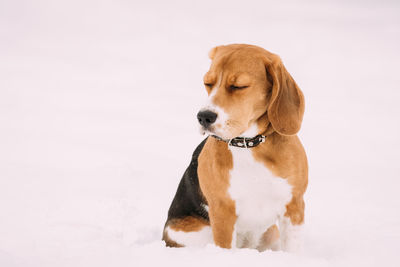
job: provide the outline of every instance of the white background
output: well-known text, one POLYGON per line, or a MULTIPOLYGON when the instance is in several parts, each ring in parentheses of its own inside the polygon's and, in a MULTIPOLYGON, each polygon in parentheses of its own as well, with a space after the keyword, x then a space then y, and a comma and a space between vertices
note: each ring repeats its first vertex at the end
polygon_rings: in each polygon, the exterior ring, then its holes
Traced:
POLYGON ((277 266, 399 266, 400 222, 399 172, 400 166, 399 115, 400 3, 387 1, 130 1, 24 1, 0 0, 0 266, 197 266, 277 266), (210 246, 203 249, 168 249, 160 240, 169 205, 194 149, 204 137, 199 134, 195 116, 206 95, 201 80, 210 63, 207 53, 213 46, 230 43, 248 43, 258 45, 280 55, 286 66, 305 94, 306 110, 300 136, 309 157, 310 172, 306 203, 305 251, 299 255, 268 251, 263 253, 252 250, 225 250, 210 246))

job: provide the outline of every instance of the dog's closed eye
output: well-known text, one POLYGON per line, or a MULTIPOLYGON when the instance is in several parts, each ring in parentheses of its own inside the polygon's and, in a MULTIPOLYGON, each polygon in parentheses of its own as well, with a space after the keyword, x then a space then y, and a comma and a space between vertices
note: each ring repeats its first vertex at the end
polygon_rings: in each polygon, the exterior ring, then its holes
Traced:
POLYGON ((244 89, 250 87, 248 86, 239 86, 231 85, 229 88, 232 90, 239 90, 244 89))

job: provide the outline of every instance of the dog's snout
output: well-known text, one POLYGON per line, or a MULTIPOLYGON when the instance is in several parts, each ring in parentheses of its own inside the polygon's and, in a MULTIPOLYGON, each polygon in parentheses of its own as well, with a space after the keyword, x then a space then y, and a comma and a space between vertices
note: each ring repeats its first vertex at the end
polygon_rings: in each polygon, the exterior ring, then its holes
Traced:
POLYGON ((209 110, 204 110, 206 111, 200 111, 197 115, 198 120, 201 125, 206 128, 207 128, 216 121, 217 118, 217 114, 209 110))

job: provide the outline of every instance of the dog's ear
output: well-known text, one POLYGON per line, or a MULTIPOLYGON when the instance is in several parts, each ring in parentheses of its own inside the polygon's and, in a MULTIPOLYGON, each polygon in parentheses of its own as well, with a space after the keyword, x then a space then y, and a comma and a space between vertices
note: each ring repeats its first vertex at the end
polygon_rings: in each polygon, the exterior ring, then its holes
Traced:
POLYGON ((218 50, 219 50, 224 46, 217 46, 213 48, 209 51, 208 55, 211 60, 213 60, 218 50))
POLYGON ((299 131, 304 113, 304 97, 300 89, 289 73, 288 73, 281 60, 277 55, 269 54, 265 64, 268 73, 272 81, 272 89, 270 101, 268 109, 268 117, 273 127, 279 134, 286 135, 294 135, 299 131))

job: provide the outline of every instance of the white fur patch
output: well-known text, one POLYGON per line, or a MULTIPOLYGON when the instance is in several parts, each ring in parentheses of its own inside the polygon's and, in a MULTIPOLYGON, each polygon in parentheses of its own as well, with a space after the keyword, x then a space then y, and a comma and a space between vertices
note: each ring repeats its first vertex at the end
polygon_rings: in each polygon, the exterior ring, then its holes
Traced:
POLYGON ((196 231, 191 232, 177 231, 174 230, 169 227, 166 228, 167 233, 169 238, 177 243, 186 247, 203 247, 207 245, 207 244, 214 243, 213 240, 212 231, 210 226, 205 226, 200 230, 196 232, 196 231))
POLYGON ((255 123, 253 123, 247 130, 240 135, 241 137, 252 138, 258 135, 259 134, 259 130, 257 124, 255 123))
MULTIPOLYGON (((207 131, 205 131, 209 134, 215 134, 219 136, 226 136, 226 127, 229 116, 222 108, 214 104, 214 103, 213 99, 218 89, 216 88, 215 88, 210 95, 207 102, 203 108, 199 111, 203 111, 208 110, 213 112, 217 114, 217 118, 215 122, 213 123, 213 127, 214 129, 212 133, 207 131)), ((204 131, 202 127, 201 126, 202 131, 204 131)))
POLYGON ((229 115, 220 107, 215 104, 214 99, 215 96, 220 89, 221 82, 222 78, 222 73, 219 78, 217 83, 212 90, 211 94, 209 95, 205 105, 199 110, 202 111, 208 110, 217 114, 217 118, 216 120, 213 124, 213 132, 209 132, 209 131, 203 129, 203 127, 200 127, 200 131, 204 133, 211 134, 215 134, 223 138, 226 138, 229 134, 227 127, 227 122, 229 119, 229 115))
POLYGON ((208 212, 209 212, 209 208, 206 204, 202 203, 201 205, 203 209, 204 209, 208 212))
POLYGON ((228 191, 231 197, 235 201, 236 207, 237 220, 235 227, 237 234, 237 246, 241 247, 244 242, 251 248, 256 248, 262 235, 270 226, 274 225, 279 217, 283 215, 286 210, 286 204, 292 199, 291 188, 286 179, 274 176, 265 165, 255 160, 250 149, 246 149, 234 147, 229 147, 232 153, 233 159, 233 168, 230 173, 230 187, 228 191))

